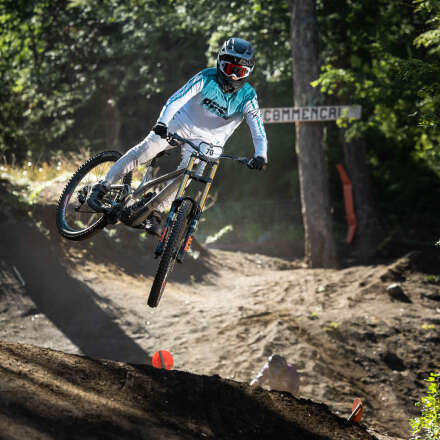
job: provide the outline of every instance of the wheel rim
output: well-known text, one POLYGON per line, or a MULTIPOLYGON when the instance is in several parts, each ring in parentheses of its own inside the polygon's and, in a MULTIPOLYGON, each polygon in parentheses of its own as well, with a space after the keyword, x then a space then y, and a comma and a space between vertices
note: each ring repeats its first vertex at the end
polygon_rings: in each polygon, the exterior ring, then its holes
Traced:
MULTIPOLYGON (((103 214, 96 212, 89 207, 86 201, 87 194, 93 184, 104 179, 107 173, 115 162, 113 161, 105 161, 95 166, 87 172, 70 192, 66 194, 63 207, 63 217, 65 225, 71 232, 80 232, 88 229, 96 225, 103 218, 103 214)), ((113 199, 117 195, 109 194, 109 198, 113 199)))

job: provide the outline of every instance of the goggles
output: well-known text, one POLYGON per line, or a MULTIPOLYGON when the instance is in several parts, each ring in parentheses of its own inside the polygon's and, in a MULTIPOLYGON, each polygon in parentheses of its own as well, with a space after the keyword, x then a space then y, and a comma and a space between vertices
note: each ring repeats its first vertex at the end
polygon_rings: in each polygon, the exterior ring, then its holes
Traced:
POLYGON ((219 61, 220 68, 221 70, 226 76, 231 77, 235 76, 238 79, 244 78, 248 76, 252 72, 252 68, 246 66, 235 64, 231 62, 227 61, 219 61))

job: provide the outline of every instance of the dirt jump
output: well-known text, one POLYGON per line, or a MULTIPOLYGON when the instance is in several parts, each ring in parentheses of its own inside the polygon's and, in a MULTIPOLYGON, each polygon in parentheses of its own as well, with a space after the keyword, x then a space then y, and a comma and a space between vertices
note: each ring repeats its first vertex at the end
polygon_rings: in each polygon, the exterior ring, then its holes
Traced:
POLYGON ((123 363, 76 356, 28 345, 0 343, 0 367, 2 371, 0 410, 0 423, 3 427, 2 438, 68 439, 72 438, 153 439, 272 439, 278 436, 308 440, 340 439, 369 440, 374 438, 358 425, 349 423, 331 413, 326 406, 302 399, 297 399, 286 393, 270 392, 261 389, 253 390, 248 385, 216 376, 202 376, 180 371, 159 370, 149 366, 123 363))
POLYGON ((103 232, 87 242, 71 243, 59 238, 54 227, 54 204, 42 201, 29 218, 20 207, 8 208, 0 224, 0 374, 0 439, 93 438, 192 439, 198 438, 253 439, 282 437, 304 439, 400 439, 409 437, 409 419, 420 414, 415 404, 426 391, 426 377, 439 366, 440 295, 435 272, 440 260, 435 250, 418 249, 392 260, 337 270, 307 269, 300 260, 290 261, 263 255, 212 249, 196 260, 189 258, 175 270, 158 309, 147 308, 146 299, 158 261, 151 256, 154 243, 140 238, 137 232, 121 228, 115 233, 103 232), (282 354, 300 372, 299 396, 253 388, 248 385, 272 353, 282 354), (163 348, 174 354, 174 371, 157 370, 150 366, 153 353, 163 348), (347 423, 353 399, 360 397, 365 405, 361 424, 347 423))

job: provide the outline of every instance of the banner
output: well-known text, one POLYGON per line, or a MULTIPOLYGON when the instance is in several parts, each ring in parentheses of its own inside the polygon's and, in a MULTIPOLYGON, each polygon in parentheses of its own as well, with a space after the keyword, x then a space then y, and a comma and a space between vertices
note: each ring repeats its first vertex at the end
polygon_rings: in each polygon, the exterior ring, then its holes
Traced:
POLYGON ((333 121, 343 117, 350 119, 360 119, 361 115, 361 105, 356 105, 354 106, 321 106, 299 107, 269 108, 262 108, 261 111, 264 123, 285 123, 299 121, 308 122, 321 121, 333 121))

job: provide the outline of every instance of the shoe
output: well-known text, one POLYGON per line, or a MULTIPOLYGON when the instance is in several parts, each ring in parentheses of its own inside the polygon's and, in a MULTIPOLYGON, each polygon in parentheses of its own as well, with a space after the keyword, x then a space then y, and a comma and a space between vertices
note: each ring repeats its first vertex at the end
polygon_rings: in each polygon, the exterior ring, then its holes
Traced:
POLYGON ((92 186, 88 194, 86 199, 88 206, 97 212, 106 212, 106 208, 103 207, 103 198, 107 192, 107 187, 104 181, 100 181, 92 185, 92 186))
POLYGON ((163 229, 161 225, 162 221, 162 217, 160 212, 158 211, 153 211, 147 218, 149 224, 146 228, 146 231, 150 234, 154 235, 161 238, 162 230, 163 229))

